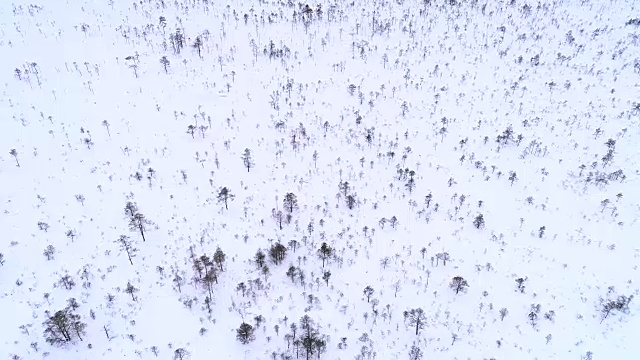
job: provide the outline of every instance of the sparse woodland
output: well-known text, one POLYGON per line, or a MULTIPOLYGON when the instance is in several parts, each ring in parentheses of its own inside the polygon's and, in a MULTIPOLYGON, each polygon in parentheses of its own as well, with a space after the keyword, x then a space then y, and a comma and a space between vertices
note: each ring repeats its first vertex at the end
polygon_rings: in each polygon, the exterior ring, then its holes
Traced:
POLYGON ((637 241, 640 110, 640 22, 634 1, 420 0, 334 2, 169 0, 106 1, 0 3, 0 102, 1 178, 0 307, 4 310, 0 354, 11 359, 379 359, 633 359, 640 353, 638 311, 640 246, 637 241))

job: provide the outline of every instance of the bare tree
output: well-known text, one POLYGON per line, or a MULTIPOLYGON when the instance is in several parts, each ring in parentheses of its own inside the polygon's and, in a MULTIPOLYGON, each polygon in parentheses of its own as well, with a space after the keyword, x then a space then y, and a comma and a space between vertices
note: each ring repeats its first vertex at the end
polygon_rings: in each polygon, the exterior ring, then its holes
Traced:
POLYGON ((166 74, 167 73, 168 75, 168 68, 170 64, 170 62, 167 58, 166 56, 162 56, 160 60, 160 62, 163 66, 166 74))
POLYGON ((283 222, 285 221, 286 217, 286 216, 282 210, 276 210, 275 208, 273 209, 272 210, 272 216, 278 225, 280 230, 284 229, 283 228, 283 222))
POLYGON ((394 297, 397 297, 397 294, 401 287, 400 280, 397 280, 392 286, 394 289, 394 297))
POLYGON ((9 153, 12 156, 14 156, 17 166, 17 167, 21 167, 20 166, 17 156, 18 156, 17 150, 15 149, 11 149, 9 153))

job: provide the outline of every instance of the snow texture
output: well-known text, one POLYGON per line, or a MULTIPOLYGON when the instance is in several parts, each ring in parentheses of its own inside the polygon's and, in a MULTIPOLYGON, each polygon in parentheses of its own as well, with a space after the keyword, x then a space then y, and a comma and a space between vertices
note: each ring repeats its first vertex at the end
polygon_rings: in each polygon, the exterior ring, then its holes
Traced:
POLYGON ((174 359, 178 348, 186 349, 185 359, 295 359, 295 346, 286 344, 290 325, 308 313, 328 342, 319 359, 408 359, 413 344, 429 359, 637 359, 640 353, 638 312, 639 216, 640 31, 637 2, 582 0, 539 1, 431 0, 294 2, 192 0, 0 1, 0 216, 2 264, 0 268, 0 359, 174 359), (47 344, 43 336, 46 313, 63 309, 72 297, 87 328, 84 338, 59 347, 47 344), (194 270, 192 256, 213 256, 218 246, 227 256, 212 288, 211 312, 206 307, 207 289, 194 270), (144 234, 131 230, 123 208, 130 200, 148 220, 144 234), (243 321, 255 326, 258 315, 265 318, 255 330, 255 340, 245 345, 236 340, 236 330, 243 321), (628 310, 602 315, 603 302, 633 295, 628 310), (423 308, 427 324, 417 333, 403 312, 423 308), (279 266, 270 261, 267 250, 278 241, 289 249, 279 266), (286 221, 285 194, 295 193, 299 206, 286 221), (258 248, 266 252, 267 275, 252 260, 258 248), (324 265, 317 252, 324 241, 335 252, 324 265), (216 197, 223 186, 235 195, 226 208, 216 197), (130 262, 118 239, 129 235, 134 252, 130 262), (457 294, 449 285, 457 275, 469 284, 457 294), (285 275, 292 264, 306 274, 304 281, 285 275), (68 273, 77 285, 68 290, 58 281, 68 273), (272 215, 281 209, 285 216, 282 231, 272 215), (246 169, 242 156, 249 148, 254 166, 246 169), (176 33, 184 35, 184 47, 175 49, 176 33), (173 280, 178 273, 186 282, 179 289, 173 280), (375 290, 368 300, 363 289, 369 285, 375 290), (239 282, 247 284, 247 295, 237 290, 239 282), (129 282, 139 292, 124 292, 129 282))

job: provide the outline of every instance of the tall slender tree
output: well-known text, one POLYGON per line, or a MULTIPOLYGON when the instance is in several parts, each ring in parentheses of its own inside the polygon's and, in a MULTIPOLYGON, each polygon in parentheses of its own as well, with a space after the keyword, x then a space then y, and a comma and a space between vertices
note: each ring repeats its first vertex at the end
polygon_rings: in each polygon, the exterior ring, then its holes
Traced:
POLYGON ((248 172, 255 166, 252 153, 250 149, 246 148, 243 153, 241 157, 243 161, 244 165, 248 172))
POLYGON ((131 240, 129 236, 123 235, 122 235, 115 241, 121 248, 121 250, 123 250, 127 253, 129 261, 130 261, 131 265, 133 265, 132 258, 133 257, 135 256, 135 252, 137 252, 137 250, 133 245, 131 240))
POLYGON ((142 213, 136 213, 130 221, 129 223, 129 227, 131 231, 135 231, 140 232, 141 235, 143 239, 143 241, 146 241, 145 234, 146 229, 147 225, 151 224, 142 213))

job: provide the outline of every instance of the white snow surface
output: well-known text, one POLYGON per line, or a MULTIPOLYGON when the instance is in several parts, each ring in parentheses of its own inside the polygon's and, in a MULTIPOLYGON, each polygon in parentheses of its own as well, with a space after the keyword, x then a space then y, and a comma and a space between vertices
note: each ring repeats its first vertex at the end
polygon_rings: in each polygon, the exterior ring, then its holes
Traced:
POLYGON ((290 324, 308 313, 329 340, 319 359, 407 359, 412 344, 421 348, 425 359, 632 359, 640 358, 639 237, 640 27, 628 21, 639 16, 637 1, 538 1, 342 1, 309 3, 313 13, 301 18, 298 2, 190 0, 96 1, 0 1, 0 216, 2 265, 0 269, 0 359, 156 359, 150 347, 157 346, 158 359, 173 359, 175 348, 187 349, 189 359, 277 359, 296 355, 285 339, 290 324), (77 299, 86 330, 84 338, 60 347, 47 344, 43 336, 45 312, 61 310, 69 298, 77 299), (205 306, 206 289, 195 281, 190 254, 211 256, 218 247, 228 256, 213 293, 210 315, 205 306), (301 243, 279 266, 269 261, 267 278, 254 265, 253 255, 278 241, 287 246, 292 238, 301 243), (133 201, 152 223, 143 238, 129 230, 123 209, 127 201, 133 201), (291 191, 300 205, 280 231, 271 210, 283 208, 283 196, 291 191), (603 320, 601 301, 634 295, 628 313, 616 312, 603 320), (246 346, 236 340, 236 328, 260 315, 265 319, 246 346), (403 316, 404 310, 424 308, 428 323, 417 336, 403 316), (138 250, 131 263, 115 241, 122 235, 130 236, 138 250), (305 284, 293 283, 285 274, 291 263, 306 272, 305 284), (236 284, 260 278, 263 286, 243 297, 236 284), (179 28, 186 36, 186 46, 175 54, 169 38, 179 28), (347 181, 358 204, 349 210, 338 185, 347 181), (324 268, 316 252, 324 241, 336 251, 324 268), (219 188, 228 187, 235 196, 227 209, 216 200, 219 188), (466 278, 469 288, 458 295, 448 287, 453 276, 466 278), (397 170, 414 170, 415 187, 410 192, 397 170), (495 140, 510 125, 516 138, 503 145, 495 140), (256 166, 247 171, 240 156, 249 148, 256 166), (77 284, 69 291, 57 283, 67 273, 77 284), (527 317, 535 303, 542 309, 534 326, 527 317), (180 293, 172 281, 177 272, 187 280, 180 293), (613 159, 605 163, 608 139, 614 139, 613 159), (138 289, 135 301, 123 290, 129 282, 138 289), (444 251, 451 257, 447 264, 430 259, 444 251), (481 213, 486 225, 477 230, 472 221, 481 213), (51 244, 56 251, 48 261, 42 251, 51 244), (362 291, 368 285, 375 290, 369 303, 362 291), (517 291, 517 278, 526 278, 524 292, 517 291), (199 35, 203 43, 201 54, 192 45, 199 35), (396 228, 378 221, 397 217, 396 228), (270 41, 282 54, 269 56, 270 41), (166 73, 159 59, 164 55, 170 62, 166 73), (207 128, 190 135, 188 125, 207 128), (327 285, 321 277, 326 270, 332 273, 327 285), (510 311, 501 321, 499 309, 510 311), (347 348, 337 347, 345 336, 347 348), (543 316, 553 309, 552 321, 543 316))

